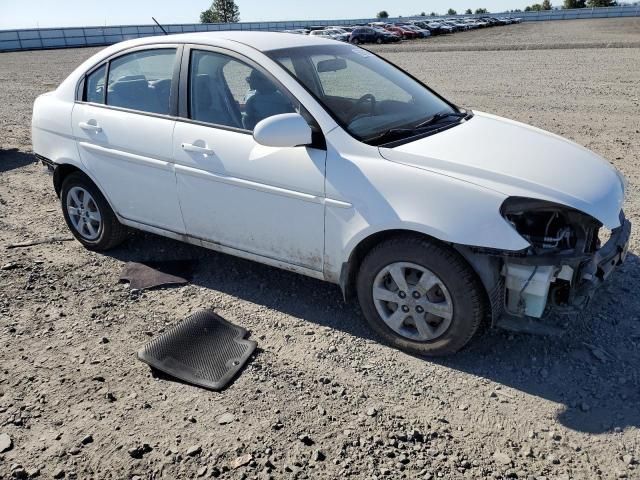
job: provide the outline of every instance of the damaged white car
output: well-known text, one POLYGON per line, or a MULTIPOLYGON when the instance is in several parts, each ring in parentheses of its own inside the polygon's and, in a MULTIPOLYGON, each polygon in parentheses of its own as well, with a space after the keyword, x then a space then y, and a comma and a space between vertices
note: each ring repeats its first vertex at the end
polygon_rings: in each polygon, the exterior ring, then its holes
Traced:
POLYGON ((336 283, 347 297, 356 293, 367 321, 389 344, 412 353, 438 355, 455 352, 469 342, 483 321, 496 323, 502 318, 542 317, 549 309, 567 310, 586 306, 595 288, 624 260, 631 228, 623 213, 624 179, 607 161, 568 140, 532 127, 484 113, 461 109, 400 69, 366 50, 327 39, 274 33, 216 32, 145 38, 113 45, 87 60, 54 91, 36 99, 33 116, 33 149, 51 170, 66 222, 76 238, 90 250, 107 250, 124 240, 128 228, 140 229, 336 283))

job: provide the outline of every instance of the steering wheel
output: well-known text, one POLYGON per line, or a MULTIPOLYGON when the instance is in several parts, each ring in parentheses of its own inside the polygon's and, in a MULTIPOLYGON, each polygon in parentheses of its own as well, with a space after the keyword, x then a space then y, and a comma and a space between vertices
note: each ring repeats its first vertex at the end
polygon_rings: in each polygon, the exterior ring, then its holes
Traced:
POLYGON ((368 93, 359 98, 353 106, 348 116, 348 122, 352 121, 358 116, 360 107, 366 102, 370 102, 370 108, 369 115, 374 115, 375 113, 376 99, 374 95, 368 93))

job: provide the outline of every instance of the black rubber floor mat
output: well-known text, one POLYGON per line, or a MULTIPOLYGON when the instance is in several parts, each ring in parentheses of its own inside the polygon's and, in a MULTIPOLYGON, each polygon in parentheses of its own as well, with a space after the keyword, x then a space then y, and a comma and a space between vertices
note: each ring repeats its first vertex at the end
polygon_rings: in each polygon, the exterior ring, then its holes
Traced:
POLYGON ((139 262, 128 262, 124 267, 120 277, 120 281, 129 281, 131 288, 140 290, 158 287, 165 285, 175 285, 188 283, 192 276, 195 262, 190 260, 179 260, 175 261, 151 262, 137 263, 139 262))
POLYGON ((213 312, 206 310, 195 313, 173 328, 156 338, 138 352, 138 358, 152 367, 185 382, 214 390, 221 390, 227 385, 243 366, 256 348, 256 341, 243 339, 247 334, 246 329, 232 324, 213 312))

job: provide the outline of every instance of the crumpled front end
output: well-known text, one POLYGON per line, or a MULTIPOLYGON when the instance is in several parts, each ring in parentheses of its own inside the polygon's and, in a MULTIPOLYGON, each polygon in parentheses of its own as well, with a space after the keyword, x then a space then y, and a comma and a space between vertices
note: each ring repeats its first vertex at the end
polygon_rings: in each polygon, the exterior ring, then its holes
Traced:
POLYGON ((626 258, 631 232, 631 224, 620 211, 620 226, 608 232, 595 218, 578 211, 552 203, 512 197, 503 207, 502 214, 532 246, 520 252, 485 253, 498 256, 501 260, 500 276, 503 290, 502 305, 493 305, 494 309, 510 316, 540 318, 549 310, 567 313, 584 308, 589 302, 595 291, 626 258))

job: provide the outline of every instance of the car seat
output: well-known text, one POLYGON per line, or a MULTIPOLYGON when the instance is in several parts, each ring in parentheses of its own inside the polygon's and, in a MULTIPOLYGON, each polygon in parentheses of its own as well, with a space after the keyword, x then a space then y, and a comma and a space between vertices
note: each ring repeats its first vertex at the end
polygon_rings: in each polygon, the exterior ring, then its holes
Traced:
POLYGON ((243 119, 244 128, 248 130, 253 130, 256 124, 264 119, 274 115, 286 113, 291 113, 295 111, 291 103, 277 88, 274 84, 262 74, 256 70, 252 70, 247 80, 250 87, 254 92, 246 101, 245 111, 245 115, 243 119))

